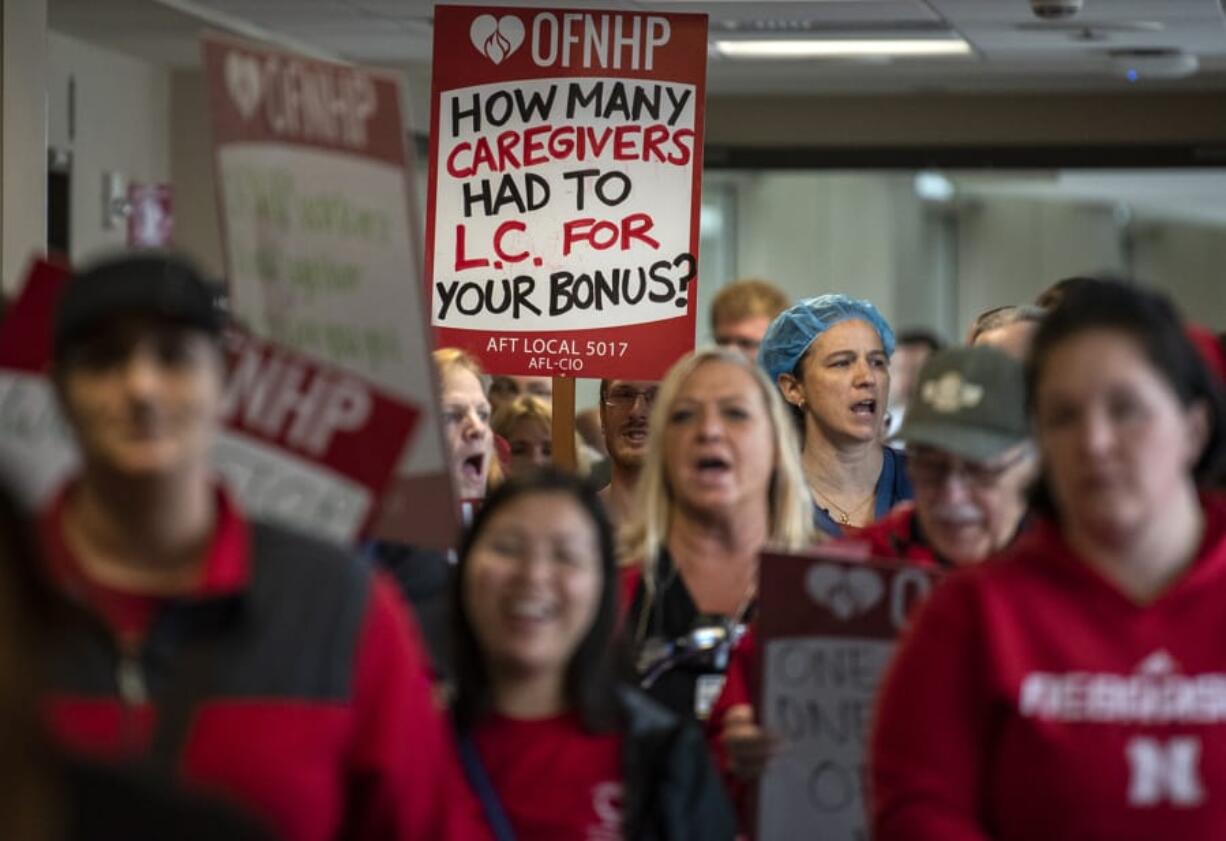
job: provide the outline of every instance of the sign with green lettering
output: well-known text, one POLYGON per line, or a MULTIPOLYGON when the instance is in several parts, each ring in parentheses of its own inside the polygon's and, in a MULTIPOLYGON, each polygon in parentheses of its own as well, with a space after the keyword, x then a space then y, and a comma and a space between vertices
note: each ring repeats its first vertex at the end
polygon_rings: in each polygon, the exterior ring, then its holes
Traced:
POLYGON ((207 35, 202 44, 209 89, 223 240, 235 317, 253 333, 359 374, 426 411, 398 469, 375 532, 382 536, 427 545, 448 545, 454 537, 455 516, 437 416, 429 335, 424 314, 419 247, 411 207, 400 83, 394 75, 352 65, 320 61, 223 36, 207 35))

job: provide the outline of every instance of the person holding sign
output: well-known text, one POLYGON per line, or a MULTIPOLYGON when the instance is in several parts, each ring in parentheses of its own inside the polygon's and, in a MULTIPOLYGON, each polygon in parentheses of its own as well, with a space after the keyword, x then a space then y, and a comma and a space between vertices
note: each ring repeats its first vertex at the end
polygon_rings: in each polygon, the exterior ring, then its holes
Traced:
POLYGON ((247 519, 213 475, 209 451, 219 425, 223 378, 220 299, 189 263, 170 255, 150 254, 109 259, 71 276, 58 305, 54 327, 52 376, 58 399, 80 451, 82 468, 41 515, 39 533, 57 589, 82 609, 52 652, 47 714, 63 747, 112 761, 144 761, 161 775, 221 791, 263 820, 284 840, 483 838, 477 816, 466 808, 453 745, 432 700, 425 653, 392 585, 337 547, 247 519))
POLYGON ((1001 558, 951 575, 921 608, 890 669, 876 715, 870 765, 873 837, 881 841, 963 840, 1217 838, 1226 831, 1226 655, 1220 642, 1226 633, 1226 497, 1208 490, 1226 464, 1226 405, 1191 344, 1169 299, 1129 284, 1095 280, 1072 287, 1038 329, 1027 373, 1028 400, 1045 469, 1036 508, 1042 517, 1001 558))
MULTIPOLYGON (((840 542, 866 548, 874 558, 893 559, 928 567, 949 567, 979 563, 1005 547, 1018 535, 1027 507, 1026 493, 1035 473, 1035 457, 1030 443, 1022 364, 994 348, 950 348, 933 354, 921 370, 902 431, 916 493, 914 503, 902 503, 883 518, 840 542)), ((734 651, 724 690, 713 709, 709 734, 747 824, 749 820, 745 783, 757 781, 781 747, 781 742, 759 724, 759 686, 755 676, 761 674, 761 650, 756 634, 749 634, 734 651)))
POLYGON ((735 821, 698 729, 634 690, 618 685, 613 664, 618 592, 612 530, 592 487, 561 471, 547 470, 513 477, 492 494, 476 517, 459 555, 453 606, 457 680, 454 713, 465 769, 499 841, 568 841, 572 839, 633 839, 637 841, 732 841, 735 821))
POLYGON ((844 528, 862 528, 913 496, 904 456, 880 443, 889 390, 889 363, 896 342, 890 326, 870 302, 839 294, 831 294, 803 300, 781 313, 770 326, 759 351, 760 364, 791 406, 802 429, 804 474, 814 502, 813 516, 816 528, 833 537, 841 536, 844 528))
MULTIPOLYGON (((993 348, 951 348, 936 352, 921 369, 901 435, 906 444, 916 495, 914 503, 902 503, 884 518, 835 544, 867 550, 873 558, 902 561, 920 566, 948 568, 979 563, 1007 546, 1018 535, 1027 509, 1026 494, 1037 470, 1025 407, 1024 375, 1021 363, 993 348)), ((736 781, 756 781, 777 752, 780 743, 757 723, 761 654, 756 634, 750 633, 733 652, 725 687, 712 711, 710 737, 723 766, 736 781)))
POLYGON ((812 533, 809 499, 787 413, 776 391, 749 359, 734 350, 711 348, 692 352, 677 363, 661 384, 653 411, 647 453, 639 483, 639 507, 629 525, 625 552, 633 562, 622 582, 630 604, 624 627, 642 686, 677 714, 705 719, 722 686, 729 653, 750 617, 756 591, 758 553, 767 545, 793 549, 809 545, 812 533))

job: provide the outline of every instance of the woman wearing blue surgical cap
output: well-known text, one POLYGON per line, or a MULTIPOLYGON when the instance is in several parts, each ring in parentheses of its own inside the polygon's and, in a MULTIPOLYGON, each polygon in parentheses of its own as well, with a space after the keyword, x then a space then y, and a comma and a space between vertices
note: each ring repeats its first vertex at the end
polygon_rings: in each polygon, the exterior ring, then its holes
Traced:
POLYGON ((770 326, 759 350, 759 362, 792 407, 802 429, 803 469, 815 503, 815 525, 829 536, 841 536, 845 528, 862 528, 913 495, 902 454, 882 445, 881 438, 889 390, 889 362, 895 343, 893 331, 872 303, 838 293, 803 300, 781 313, 770 326))

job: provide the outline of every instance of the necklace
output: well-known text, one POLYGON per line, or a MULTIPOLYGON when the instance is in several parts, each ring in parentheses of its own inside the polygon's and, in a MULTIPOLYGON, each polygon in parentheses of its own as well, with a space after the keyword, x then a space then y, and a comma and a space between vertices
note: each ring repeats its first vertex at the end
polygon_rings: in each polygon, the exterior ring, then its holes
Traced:
POLYGON ((815 487, 810 487, 813 493, 830 508, 837 512, 839 516, 841 525, 849 525, 851 520, 851 515, 857 512, 873 499, 877 493, 875 488, 867 497, 858 504, 851 508, 845 509, 837 504, 827 496, 819 491, 815 487))

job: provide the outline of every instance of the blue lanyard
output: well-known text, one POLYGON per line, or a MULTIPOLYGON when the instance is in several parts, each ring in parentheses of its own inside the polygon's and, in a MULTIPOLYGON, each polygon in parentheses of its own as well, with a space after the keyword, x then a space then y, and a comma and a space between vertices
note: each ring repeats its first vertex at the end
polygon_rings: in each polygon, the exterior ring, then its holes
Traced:
POLYGON ((467 780, 480 801, 483 811, 493 833, 495 841, 516 841, 515 833, 495 789, 481 760, 478 750, 469 733, 457 733, 457 740, 461 763, 467 780))

